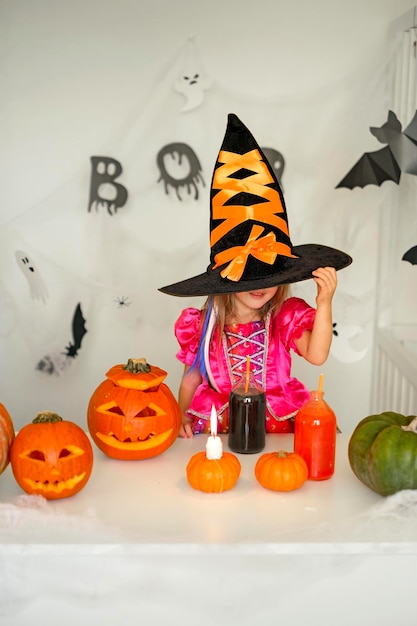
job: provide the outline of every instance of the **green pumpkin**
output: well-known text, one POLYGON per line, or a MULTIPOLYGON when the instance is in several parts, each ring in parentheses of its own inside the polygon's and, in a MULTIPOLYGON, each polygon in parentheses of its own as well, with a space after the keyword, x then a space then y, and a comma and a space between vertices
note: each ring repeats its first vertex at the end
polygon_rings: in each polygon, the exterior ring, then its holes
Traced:
POLYGON ((365 418, 357 425, 350 439, 348 449, 349 464, 357 478, 375 492, 383 496, 388 496, 405 489, 417 489, 417 416, 406 416, 392 412, 385 412, 378 415, 372 415, 365 418))

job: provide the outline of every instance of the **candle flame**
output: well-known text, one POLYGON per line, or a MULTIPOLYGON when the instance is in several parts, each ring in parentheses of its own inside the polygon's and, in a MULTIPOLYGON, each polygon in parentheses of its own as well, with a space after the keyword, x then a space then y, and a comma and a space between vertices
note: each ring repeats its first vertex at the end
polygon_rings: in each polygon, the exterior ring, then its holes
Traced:
POLYGON ((216 435, 217 437, 217 415, 216 410, 214 405, 212 405, 210 420, 210 425, 211 435, 215 437, 216 435))

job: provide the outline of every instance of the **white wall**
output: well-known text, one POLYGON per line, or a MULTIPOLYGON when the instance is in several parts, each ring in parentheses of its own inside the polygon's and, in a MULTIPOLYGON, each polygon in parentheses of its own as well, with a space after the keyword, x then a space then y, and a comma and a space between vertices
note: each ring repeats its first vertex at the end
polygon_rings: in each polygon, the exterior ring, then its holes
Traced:
MULTIPOLYGON (((248 124, 261 146, 272 145, 284 153, 287 163, 283 180, 293 244, 320 242, 344 249, 354 257, 354 265, 340 273, 335 305, 335 321, 360 330, 348 349, 331 355, 324 369, 326 398, 336 411, 342 430, 349 431, 369 411, 379 208, 393 187, 339 190, 334 187, 365 150, 376 148, 368 126, 383 124, 387 110, 385 66, 390 53, 388 24, 413 6, 412 0, 320 0, 291 3, 280 0, 198 1, 70 0, 0 0, 0 65, 2 80, 0 106, 0 166, 2 170, 0 216, 0 401, 5 404, 18 427, 31 420, 39 410, 50 409, 85 426, 87 400, 111 365, 140 355, 168 370, 168 383, 175 393, 182 369, 176 360, 173 324, 182 307, 191 303, 159 294, 156 288, 203 271, 208 263, 208 183, 224 132, 227 112, 234 111, 248 124), (198 146, 206 183, 199 205, 187 197, 180 204, 156 185, 155 151, 171 141, 182 141, 198 146), (115 215, 87 213, 91 155, 107 155, 121 160, 131 203, 115 215), (181 113, 182 97, 172 89, 172 80, 181 71, 188 38, 193 35, 198 56, 197 63, 214 82, 201 107, 187 114, 181 113), (38 360, 49 351, 63 349, 70 339, 71 316, 76 302, 82 302, 88 331, 77 359, 56 377, 34 370, 38 360), (13 255, 20 248, 35 261, 49 288, 47 301, 30 297, 29 287, 13 255), (351 349, 367 352, 362 359, 348 364, 351 349), (128 295, 133 304, 123 310, 113 300, 128 295), (149 212, 144 220, 150 230, 145 234, 137 213, 146 207, 149 212), (149 232, 154 235, 164 225, 160 241, 149 247, 149 232), (165 202, 163 214, 156 213, 165 202)), ((319 371, 295 359, 294 370, 311 389, 316 385, 319 371)), ((311 284, 298 285, 294 291, 315 303, 311 284)))

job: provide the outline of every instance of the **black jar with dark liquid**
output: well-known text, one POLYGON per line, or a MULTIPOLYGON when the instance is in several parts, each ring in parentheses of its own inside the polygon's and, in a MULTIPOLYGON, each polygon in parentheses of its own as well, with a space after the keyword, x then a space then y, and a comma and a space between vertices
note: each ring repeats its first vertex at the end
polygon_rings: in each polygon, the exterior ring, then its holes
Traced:
POLYGON ((266 398, 265 393, 256 383, 251 374, 249 381, 242 381, 233 388, 230 394, 229 401, 229 423, 228 446, 233 452, 240 453, 256 453, 262 451, 265 446, 265 436, 266 398))

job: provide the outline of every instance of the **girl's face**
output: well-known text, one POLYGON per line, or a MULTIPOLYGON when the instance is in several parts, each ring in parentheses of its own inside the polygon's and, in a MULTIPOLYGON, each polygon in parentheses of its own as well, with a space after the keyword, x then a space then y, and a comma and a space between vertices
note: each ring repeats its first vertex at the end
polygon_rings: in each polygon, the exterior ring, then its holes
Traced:
POLYGON ((239 292, 234 294, 234 310, 237 317, 243 322, 254 320, 253 314, 264 306, 278 291, 278 287, 265 288, 246 292, 239 292))

